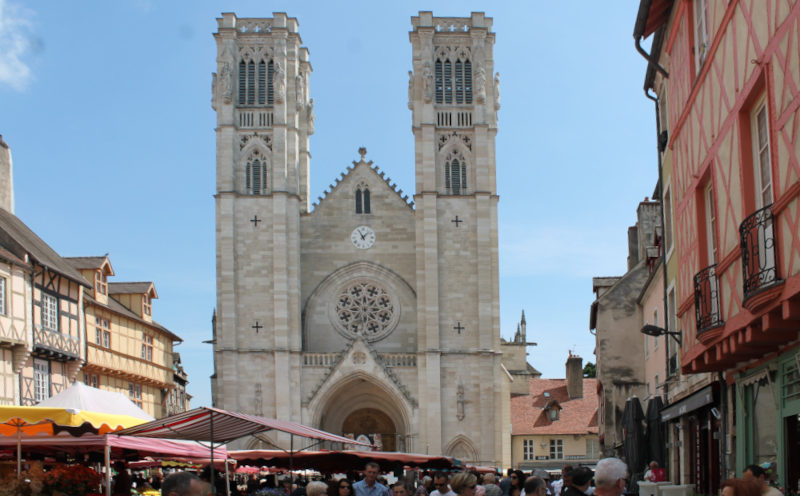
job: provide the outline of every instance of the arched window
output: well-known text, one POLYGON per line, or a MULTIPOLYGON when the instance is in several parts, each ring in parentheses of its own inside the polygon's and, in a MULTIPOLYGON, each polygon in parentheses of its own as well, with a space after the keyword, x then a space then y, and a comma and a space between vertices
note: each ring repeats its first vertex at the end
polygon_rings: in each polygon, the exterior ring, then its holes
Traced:
POLYGON ((238 101, 239 105, 271 105, 274 103, 273 86, 274 65, 272 61, 261 60, 257 63, 252 60, 246 60, 242 59, 239 64, 239 83, 238 90, 239 96, 238 101))
POLYGON ((370 200, 370 191, 366 185, 359 185, 356 190, 355 195, 355 210, 356 214, 367 214, 371 213, 370 200))
POLYGON ((266 163, 263 159, 257 158, 259 154, 256 152, 253 158, 246 163, 246 189, 248 194, 257 195, 267 194, 267 168, 266 163))
POLYGON ((466 162, 464 158, 461 154, 449 154, 445 161, 445 190, 446 194, 459 195, 466 194, 467 186, 467 181, 466 162))
POLYGON ((471 63, 468 59, 460 57, 453 62, 450 58, 438 57, 435 63, 435 96, 437 104, 472 104, 472 89, 473 83, 472 78, 471 63))

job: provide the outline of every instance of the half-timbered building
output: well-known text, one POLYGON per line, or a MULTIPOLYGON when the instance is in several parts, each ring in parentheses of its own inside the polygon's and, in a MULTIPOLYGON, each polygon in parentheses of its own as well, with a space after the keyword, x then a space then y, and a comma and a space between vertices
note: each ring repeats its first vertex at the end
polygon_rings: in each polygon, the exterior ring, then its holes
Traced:
POLYGON ((162 417, 170 413, 168 406, 173 391, 176 387, 174 366, 173 345, 182 339, 152 319, 152 300, 158 297, 153 282, 109 282, 107 278, 115 274, 108 256, 72 257, 66 259, 93 285, 85 289, 84 304, 86 323, 86 362, 83 378, 85 384, 102 389, 126 394, 136 404, 154 417, 162 417))
POLYGON ((674 458, 671 473, 683 482, 694 482, 698 493, 715 493, 719 481, 753 463, 776 462, 777 480, 786 487, 796 487, 800 478, 800 341, 797 334, 800 329, 800 169, 800 3, 781 0, 642 0, 634 34, 637 43, 655 33, 650 54, 639 48, 650 61, 644 89, 656 101, 666 238, 674 240, 674 298, 668 304, 670 314, 676 318, 669 330, 681 331, 680 368, 683 374, 712 373, 715 380, 682 400, 679 415, 694 414, 670 440, 674 458))

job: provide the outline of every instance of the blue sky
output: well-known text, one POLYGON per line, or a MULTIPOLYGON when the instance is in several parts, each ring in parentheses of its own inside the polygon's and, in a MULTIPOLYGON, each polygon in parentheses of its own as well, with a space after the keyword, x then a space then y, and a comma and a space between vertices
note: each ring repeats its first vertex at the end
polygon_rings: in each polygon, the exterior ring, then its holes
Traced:
POLYGON ((569 350, 593 362, 594 337, 588 331, 593 276, 622 275, 627 264, 626 228, 634 223, 637 203, 653 193, 657 177, 653 107, 642 91, 646 62, 635 50, 631 35, 639 1, 424 2, 339 2, 307 1, 237 2, 128 0, 71 2, 0 0, 0 133, 13 150, 16 214, 63 256, 109 254, 119 281, 153 280, 159 295, 153 309, 155 319, 186 340, 177 347, 189 372, 193 406, 210 404, 211 347, 200 342, 211 338, 210 321, 215 302, 214 228, 215 116, 210 106, 211 73, 215 70, 216 48, 212 37, 220 12, 235 12, 240 17, 266 17, 281 10, 296 18, 313 67, 309 89, 315 101, 316 132, 311 138, 311 193, 315 200, 355 158, 359 147, 407 193, 413 193, 414 152, 407 98, 407 71, 411 68, 410 17, 423 9, 440 16, 468 16, 471 11, 483 11, 495 20, 495 69, 501 73, 502 102, 497 139, 500 245, 501 335, 512 337, 522 309, 526 312, 529 339, 539 344, 529 349, 529 361, 547 377, 562 377, 569 350))

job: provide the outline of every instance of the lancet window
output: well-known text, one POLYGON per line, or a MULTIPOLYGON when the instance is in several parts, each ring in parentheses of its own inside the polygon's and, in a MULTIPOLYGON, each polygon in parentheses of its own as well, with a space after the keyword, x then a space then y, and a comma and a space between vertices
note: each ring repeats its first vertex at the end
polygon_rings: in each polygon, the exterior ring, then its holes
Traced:
POLYGON ((437 58, 435 64, 435 95, 437 104, 472 104, 472 88, 473 84, 471 63, 466 52, 462 52, 458 54, 440 54, 437 58))
POLYGON ((445 159, 445 164, 444 168, 445 176, 445 194, 460 195, 466 194, 467 188, 467 170, 466 161, 462 153, 454 152, 448 155, 445 159))
POLYGON ((268 178, 267 163, 265 157, 256 150, 248 159, 245 165, 245 186, 247 194, 256 195, 262 195, 267 193, 268 189, 268 178))
POLYGON ((263 59, 256 61, 252 59, 248 60, 242 59, 239 64, 239 76, 238 80, 239 86, 238 91, 239 95, 238 100, 239 105, 273 105, 274 101, 274 90, 273 86, 274 76, 274 66, 273 61, 267 61, 263 59))
POLYGON ((368 188, 365 184, 359 184, 355 192, 355 214, 371 214, 370 196, 370 192, 368 188))

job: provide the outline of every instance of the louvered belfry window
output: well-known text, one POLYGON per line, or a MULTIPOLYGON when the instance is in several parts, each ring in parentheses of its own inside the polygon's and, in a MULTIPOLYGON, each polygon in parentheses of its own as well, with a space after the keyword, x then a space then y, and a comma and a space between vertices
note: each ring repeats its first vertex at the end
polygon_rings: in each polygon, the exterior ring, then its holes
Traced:
POLYGON ((267 194, 267 175, 266 162, 263 162, 258 159, 246 162, 246 188, 248 194, 257 195, 267 194))
POLYGON ((274 101, 273 78, 274 80, 274 65, 272 60, 268 61, 262 60, 258 62, 241 60, 239 64, 238 92, 239 96, 238 101, 238 105, 272 105, 274 101))
POLYGON ((463 159, 453 158, 447 160, 445 163, 445 188, 447 194, 458 195, 466 194, 467 186, 466 162, 463 159))
POLYGON ((472 85, 473 87, 471 64, 470 60, 462 60, 458 59, 455 63, 448 59, 442 60, 440 57, 435 64, 435 99, 437 104, 472 104, 472 85))

